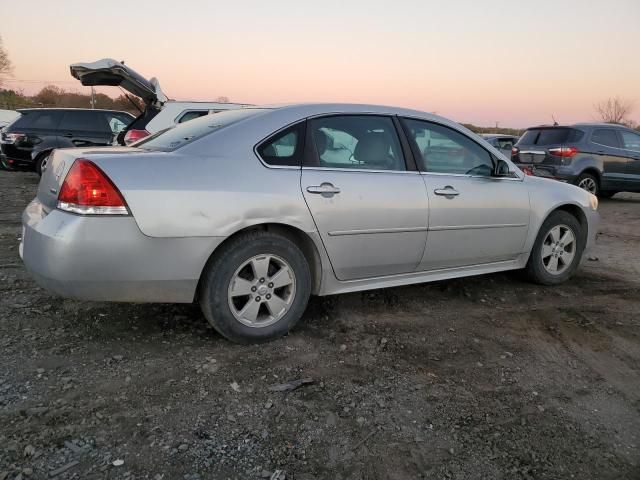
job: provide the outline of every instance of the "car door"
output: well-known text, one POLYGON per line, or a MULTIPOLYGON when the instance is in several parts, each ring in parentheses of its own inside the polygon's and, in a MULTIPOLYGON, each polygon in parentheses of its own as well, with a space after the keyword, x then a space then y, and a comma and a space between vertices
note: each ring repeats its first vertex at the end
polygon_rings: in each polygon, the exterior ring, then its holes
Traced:
POLYGON ((333 115, 309 120, 307 137, 311 152, 302 169, 301 180, 302 192, 318 229, 338 280, 350 280, 411 272, 415 270, 422 257, 425 245, 428 221, 428 199, 423 181, 418 171, 408 169, 394 119, 388 116, 368 115, 333 115))
POLYGON ((102 111, 96 110, 66 110, 58 128, 58 134, 61 145, 80 147, 90 146, 107 145, 111 143, 113 134, 102 111))
POLYGON ((627 165, 629 160, 627 157, 628 152, 623 149, 621 139, 618 134, 617 129, 611 128, 595 128, 591 134, 590 141, 592 148, 592 153, 602 165, 601 189, 606 191, 624 188, 627 181, 627 165))
POLYGON ((624 149, 628 158, 626 166, 627 190, 640 191, 640 135, 634 132, 622 130, 620 132, 622 139, 624 149))
POLYGON ((426 248, 418 268, 424 271, 468 266, 512 260, 522 253, 529 225, 530 208, 528 191, 520 177, 494 177, 494 158, 490 153, 468 136, 452 128, 432 122, 415 119, 403 119, 403 124, 424 179, 429 199, 429 228, 426 248))

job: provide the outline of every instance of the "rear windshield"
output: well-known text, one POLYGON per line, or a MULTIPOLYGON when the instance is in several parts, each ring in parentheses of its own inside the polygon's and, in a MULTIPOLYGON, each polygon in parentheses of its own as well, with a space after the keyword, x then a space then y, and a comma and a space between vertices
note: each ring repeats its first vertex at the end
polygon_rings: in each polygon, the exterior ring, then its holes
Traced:
POLYGON ((133 146, 149 150, 170 151, 175 150, 218 130, 265 111, 265 109, 238 109, 234 110, 229 110, 205 116, 179 124, 173 128, 163 130, 132 145, 133 146))
POLYGON ((542 145, 540 146, 563 144, 580 140, 584 133, 575 129, 563 127, 559 127, 557 128, 545 128, 531 129, 527 130, 518 142, 519 145, 542 145))

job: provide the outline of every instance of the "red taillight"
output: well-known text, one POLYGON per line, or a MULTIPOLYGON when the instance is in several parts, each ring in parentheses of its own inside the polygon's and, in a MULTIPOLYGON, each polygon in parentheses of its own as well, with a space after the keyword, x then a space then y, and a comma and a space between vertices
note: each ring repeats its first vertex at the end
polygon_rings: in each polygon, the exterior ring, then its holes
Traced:
POLYGON ((126 203, 118 190, 104 173, 91 161, 84 159, 76 159, 66 176, 59 193, 57 207, 62 210, 82 214, 128 214, 126 203))
POLYGON ((150 135, 150 133, 146 130, 137 130, 133 129, 127 131, 124 137, 124 141, 125 145, 129 145, 150 135))
POLYGON ((531 176, 535 176, 534 172, 533 171, 530 167, 524 166, 520 168, 522 169, 522 170, 525 174, 526 175, 531 176))
POLYGON ((512 157, 516 156, 519 152, 519 148, 515 147, 512 147, 511 151, 511 155, 512 157))
POLYGON ((550 154, 560 157, 566 158, 570 158, 576 155, 580 151, 575 147, 559 147, 555 148, 552 148, 548 150, 550 154))

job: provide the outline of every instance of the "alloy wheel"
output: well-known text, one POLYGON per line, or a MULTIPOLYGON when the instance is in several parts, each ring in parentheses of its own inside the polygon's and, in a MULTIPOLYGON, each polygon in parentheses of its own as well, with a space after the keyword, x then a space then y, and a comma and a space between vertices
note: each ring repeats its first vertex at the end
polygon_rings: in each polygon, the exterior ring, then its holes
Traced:
POLYGON ((557 225, 549 230, 544 240, 541 251, 541 255, 544 268, 552 275, 560 275, 571 266, 576 254, 576 237, 572 229, 565 225, 557 225))
POLYGON ((265 254, 255 256, 247 260, 235 271, 228 288, 228 303, 232 313, 239 322, 249 327, 262 328, 273 324, 280 320, 291 308, 296 293, 296 279, 293 269, 285 260, 278 256, 265 254))
POLYGON ((596 182, 593 178, 589 177, 585 177, 587 178, 583 178, 578 184, 578 188, 579 187, 589 192, 589 193, 596 194, 597 190, 597 184, 596 182))

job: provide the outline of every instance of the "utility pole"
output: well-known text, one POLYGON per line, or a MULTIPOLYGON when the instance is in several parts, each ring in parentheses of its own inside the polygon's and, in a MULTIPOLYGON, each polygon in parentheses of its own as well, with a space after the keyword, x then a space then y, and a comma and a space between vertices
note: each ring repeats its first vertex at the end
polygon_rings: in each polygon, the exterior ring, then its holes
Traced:
POLYGON ((95 109, 95 91, 93 85, 91 88, 91 102, 90 100, 91 105, 91 109, 95 109))

